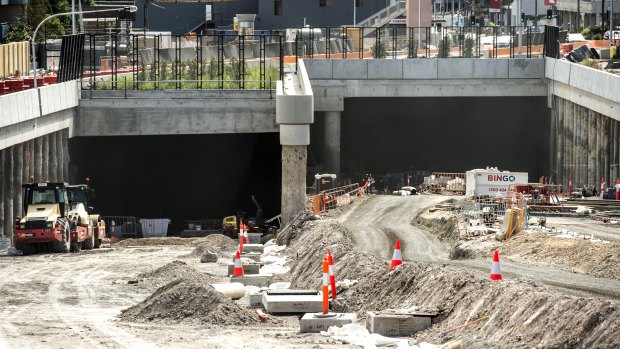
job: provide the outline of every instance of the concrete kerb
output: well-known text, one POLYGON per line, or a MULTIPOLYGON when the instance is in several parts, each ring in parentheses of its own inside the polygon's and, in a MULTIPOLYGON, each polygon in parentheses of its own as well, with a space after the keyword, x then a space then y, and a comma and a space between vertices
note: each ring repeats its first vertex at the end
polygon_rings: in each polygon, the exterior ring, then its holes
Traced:
POLYGON ((327 330, 330 326, 342 326, 348 324, 355 323, 357 319, 355 313, 331 313, 324 315, 321 313, 306 313, 300 321, 300 333, 316 333, 327 330))

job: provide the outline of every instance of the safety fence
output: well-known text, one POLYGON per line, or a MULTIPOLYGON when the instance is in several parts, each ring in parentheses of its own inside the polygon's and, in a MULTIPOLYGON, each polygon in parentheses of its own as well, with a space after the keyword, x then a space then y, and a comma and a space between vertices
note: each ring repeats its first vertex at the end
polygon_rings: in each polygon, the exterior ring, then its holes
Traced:
MULTIPOLYGON (((510 27, 499 26, 489 27, 468 26, 464 27, 387 27, 376 28, 366 27, 308 27, 286 32, 257 32, 253 35, 242 35, 228 31, 211 32, 203 35, 157 35, 134 33, 125 35, 121 32, 84 34, 84 48, 82 76, 82 89, 118 89, 121 81, 133 90, 173 89, 273 89, 272 81, 281 80, 288 64, 294 71, 299 58, 326 59, 358 59, 379 58, 392 59, 415 58, 484 58, 537 57, 543 54, 544 37, 541 27, 514 26, 510 27)), ((61 48, 60 39, 49 38, 44 45, 44 57, 40 57, 41 67, 48 67, 50 59, 53 71, 59 59, 61 48)))
POLYGON ((430 176, 425 178, 422 188, 429 191, 433 193, 456 194, 464 194, 466 188, 465 177, 465 173, 454 173, 438 172, 434 172, 430 176))
POLYGON ((315 215, 325 214, 329 211, 338 207, 347 205, 354 201, 357 197, 365 194, 368 187, 367 181, 365 184, 360 186, 360 184, 356 183, 328 190, 322 191, 317 194, 308 196, 306 205, 307 209, 315 215))
POLYGON ((512 234, 517 233, 526 228, 527 224, 527 202, 523 194, 519 194, 512 197, 500 197, 494 198, 482 196, 468 199, 458 200, 454 202, 455 213, 468 232, 472 231, 477 232, 480 228, 497 226, 498 227, 503 239, 509 238, 512 234))
POLYGON ((144 237, 144 233, 139 218, 131 216, 102 216, 102 218, 106 223, 106 237, 112 238, 119 240, 129 238, 140 238, 144 237))

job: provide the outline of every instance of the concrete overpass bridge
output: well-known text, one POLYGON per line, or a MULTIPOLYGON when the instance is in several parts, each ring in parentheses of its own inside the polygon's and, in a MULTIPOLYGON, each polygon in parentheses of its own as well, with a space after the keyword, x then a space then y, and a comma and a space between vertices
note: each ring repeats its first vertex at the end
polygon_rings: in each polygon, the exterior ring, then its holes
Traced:
MULTIPOLYGON (((274 192, 281 186, 280 204, 285 219, 304 208, 308 157, 308 150, 323 162, 327 172, 340 172, 343 167, 354 168, 364 161, 391 166, 399 163, 392 158, 408 155, 407 161, 417 161, 428 168, 440 166, 437 170, 492 165, 530 172, 531 176, 552 174, 555 181, 566 184, 570 175, 575 185, 596 183, 602 178, 620 178, 620 77, 575 64, 550 58, 514 59, 459 59, 301 60, 297 72, 279 81, 275 91, 230 90, 202 91, 80 91, 77 82, 68 82, 0 97, 0 176, 1 180, 0 235, 11 235, 13 218, 21 212, 20 185, 32 175, 41 180, 79 181, 82 175, 125 178, 155 178, 147 185, 137 179, 135 186, 148 186, 146 191, 114 192, 111 206, 135 196, 158 194, 145 197, 157 204, 182 195, 191 196, 203 186, 212 188, 211 193, 234 196, 242 190, 253 191, 264 185, 274 192), (136 174, 131 165, 133 147, 143 152, 166 152, 166 157, 152 159, 152 169, 136 174), (193 135, 207 135, 209 142, 175 146, 193 135), (148 145, 138 146, 137 138, 152 140, 148 145), (178 175, 182 175, 168 183, 166 175, 178 175), (197 164, 209 156, 209 164, 197 164), (79 168, 88 162, 89 172, 79 168), (231 184, 219 184, 226 176, 231 184), (193 183, 208 177, 198 187, 193 183), (183 163, 192 158, 196 163, 183 163)), ((206 201, 219 199, 213 194, 206 201)))

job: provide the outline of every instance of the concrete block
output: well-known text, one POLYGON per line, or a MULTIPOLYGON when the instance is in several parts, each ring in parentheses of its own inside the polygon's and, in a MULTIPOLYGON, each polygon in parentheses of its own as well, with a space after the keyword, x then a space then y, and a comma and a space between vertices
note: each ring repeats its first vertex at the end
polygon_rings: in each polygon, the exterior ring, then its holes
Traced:
POLYGON ((243 251, 246 253, 261 253, 261 255, 264 251, 264 245, 260 244, 244 244, 243 247, 243 251))
POLYGON ((403 60, 399 59, 374 59, 372 60, 368 60, 368 79, 403 79, 403 60))
POLYGON ((461 58, 457 59, 451 58, 438 58, 438 69, 437 71, 438 75, 438 79, 469 79, 473 78, 473 73, 474 69, 473 66, 475 58, 461 58))
MULTIPOLYGON (((250 253, 247 253, 245 249, 246 244, 245 246, 244 244, 244 252, 245 253, 241 254, 242 259, 245 258, 250 259, 256 262, 260 262, 261 260, 261 253, 254 252, 250 253)), ((233 261, 234 263, 234 259, 233 257, 233 261)))
POLYGON ((306 72, 310 79, 332 79, 333 75, 332 74, 332 64, 333 60, 319 59, 321 60, 313 59, 303 59, 304 65, 305 63, 306 72))
POLYGON ((250 244, 261 244, 262 233, 248 233, 248 240, 250 244))
POLYGON ((300 333, 316 333, 327 330, 331 326, 342 326, 346 324, 350 324, 356 322, 356 313, 330 313, 326 316, 321 313, 306 313, 300 321, 300 333))
POLYGON ((262 302, 267 312, 272 314, 279 313, 305 313, 320 312, 322 309, 322 293, 317 291, 305 292, 308 294, 282 294, 282 292, 267 291, 263 295, 262 302))
POLYGON ((508 63, 509 59, 473 59, 473 65, 474 69, 473 76, 474 78, 487 79, 485 78, 494 79, 508 79, 508 63))
POLYGON ((249 307, 264 307, 263 302, 263 294, 267 291, 265 290, 258 290, 260 291, 250 293, 249 296, 249 307))
POLYGON ((302 146, 306 146, 310 144, 310 129, 309 125, 296 125, 280 124, 280 144, 283 145, 295 146, 297 145, 302 146))
POLYGON ((544 65, 544 59, 530 58, 513 58, 508 60, 509 62, 509 79, 522 78, 542 78, 545 76, 544 65))
MULTIPOLYGON (((261 264, 257 263, 252 263, 250 264, 242 264, 243 269, 245 274, 259 274, 261 264)), ((233 275, 234 263, 228 263, 227 267, 228 271, 227 275, 229 276, 233 275)))
POLYGON ((431 326, 431 316, 429 315, 422 316, 413 314, 385 313, 368 311, 367 314, 366 325, 369 332, 387 336, 409 336, 415 333, 426 329, 431 326))
POLYGON ((402 59, 403 69, 403 79, 437 79, 438 59, 402 59))
POLYGON ((368 78, 368 60, 364 59, 345 59, 341 60, 332 60, 333 68, 333 78, 336 79, 352 79, 350 80, 360 79, 364 80, 368 78))
POLYGON ((237 276, 239 277, 232 276, 229 278, 230 282, 237 282, 241 283, 245 286, 249 286, 266 287, 269 285, 269 280, 272 275, 247 275, 243 276, 237 276))

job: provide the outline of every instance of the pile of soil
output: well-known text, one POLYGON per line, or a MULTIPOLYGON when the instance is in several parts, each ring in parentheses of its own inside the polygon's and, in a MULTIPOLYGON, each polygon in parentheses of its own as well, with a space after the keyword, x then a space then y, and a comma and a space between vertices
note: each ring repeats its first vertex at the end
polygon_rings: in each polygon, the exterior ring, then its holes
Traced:
POLYGON ((513 260, 523 261, 533 264, 552 265, 575 272, 593 275, 599 277, 620 279, 620 244, 614 242, 604 243, 600 241, 594 242, 580 238, 563 238, 553 237, 541 232, 530 234, 519 234, 505 242, 502 248, 503 255, 513 260))
POLYGON ((421 226, 433 233, 442 241, 449 243, 453 243, 459 240, 460 236, 458 226, 458 220, 450 211, 438 210, 431 212, 427 209, 418 214, 412 222, 412 225, 421 226))
POLYGON ((334 305, 334 311, 355 312, 363 320, 368 310, 394 309, 416 307, 422 311, 431 311, 439 313, 433 320, 434 326, 418 335, 418 339, 431 342, 445 342, 457 335, 463 338, 467 348, 509 347, 514 348, 542 347, 547 348, 601 347, 616 343, 620 337, 620 304, 606 300, 568 296, 557 293, 535 283, 520 280, 516 281, 492 282, 478 278, 468 272, 447 267, 435 267, 420 263, 407 263, 392 272, 388 272, 388 261, 354 251, 349 233, 335 220, 330 218, 314 221, 299 216, 293 227, 278 234, 278 241, 289 241, 287 252, 291 265, 292 287, 319 289, 321 281, 321 261, 328 248, 332 249, 337 280, 351 279, 360 281, 340 293, 334 305), (485 316, 489 319, 470 326, 458 333, 449 330, 485 316))
POLYGON ((200 242, 191 253, 190 256, 195 257, 200 257, 205 251, 209 251, 218 255, 219 256, 229 256, 236 251, 238 242, 224 235, 220 234, 213 234, 201 239, 200 242))
POLYGON ((199 238, 191 238, 169 237, 153 237, 149 238, 134 238, 122 240, 112 246, 124 247, 147 246, 177 245, 191 245, 199 238))
POLYGON ((200 272, 181 261, 176 260, 149 272, 140 274, 136 277, 141 285, 151 288, 156 288, 178 279, 191 280, 205 284, 215 283, 216 282, 221 281, 221 277, 212 274, 200 272))
POLYGON ((197 282, 193 279, 187 278, 181 278, 167 284, 156 291, 146 299, 140 303, 123 311, 120 318, 126 321, 151 321, 169 323, 179 323, 183 322, 225 326, 234 325, 250 325, 259 323, 258 317, 254 314, 218 292, 210 285, 197 282))

